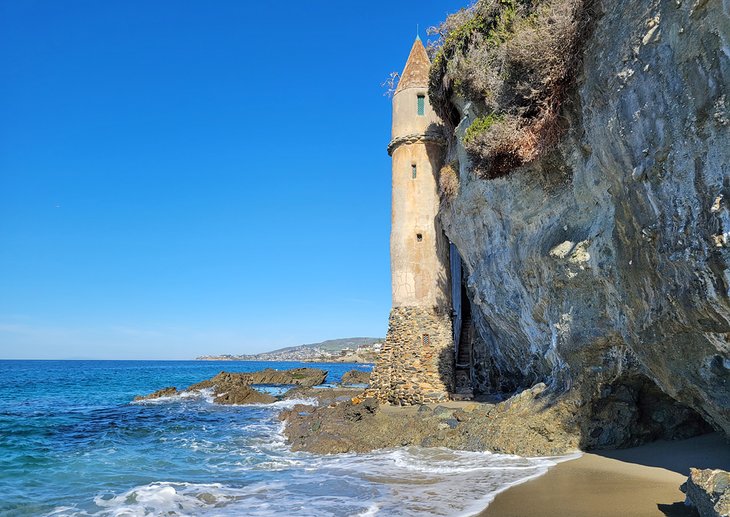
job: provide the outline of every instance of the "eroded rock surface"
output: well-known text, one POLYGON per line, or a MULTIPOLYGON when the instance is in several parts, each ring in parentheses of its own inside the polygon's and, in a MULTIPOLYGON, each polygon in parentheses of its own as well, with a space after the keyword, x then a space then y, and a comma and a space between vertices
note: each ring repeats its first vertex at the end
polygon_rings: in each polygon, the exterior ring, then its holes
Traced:
POLYGON ((185 391, 193 391, 212 388, 214 397, 214 402, 222 404, 270 403, 277 399, 271 395, 257 391, 250 386, 250 378, 251 374, 245 373, 239 373, 221 372, 212 378, 190 386, 185 391))
POLYGON ((214 401, 219 404, 230 405, 265 403, 271 403, 277 401, 276 397, 269 394, 260 392, 248 385, 234 385, 230 384, 223 387, 215 386, 214 391, 215 396, 214 401))
POLYGON ((559 455, 576 450, 579 446, 578 423, 579 404, 574 400, 565 399, 555 400, 547 395, 543 384, 497 404, 468 403, 413 406, 407 408, 379 406, 375 399, 354 397, 346 401, 335 401, 331 404, 318 407, 299 405, 281 415, 286 421, 285 433, 294 450, 302 450, 320 454, 350 452, 363 452, 380 448, 413 445, 428 447, 447 447, 455 449, 478 451, 484 450, 528 456, 559 455))
MULTIPOLYGON (((482 392, 509 392, 545 382, 553 393, 570 393, 587 411, 580 430, 582 448, 633 445, 656 437, 673 438, 708 429, 703 420, 730 434, 730 268, 730 55, 730 18, 726 2, 631 0, 620 2, 598 1, 595 6, 594 27, 586 46, 577 91, 564 112, 571 129, 558 148, 540 160, 495 180, 476 179, 463 148, 457 142, 452 158, 459 160, 459 194, 442 205, 441 217, 446 233, 463 257, 468 291, 481 343, 474 348, 476 388, 482 392)), ((478 107, 453 99, 463 119, 456 132, 461 135, 478 114, 478 107)))
POLYGON ((703 470, 692 468, 688 480, 681 488, 687 495, 688 502, 697 509, 701 517, 730 517, 730 473, 720 470, 713 470, 707 469, 703 470))
POLYGON ((268 368, 260 371, 241 373, 222 372, 210 379, 194 385, 187 389, 200 389, 218 385, 223 385, 231 383, 238 384, 261 384, 284 385, 294 385, 308 387, 315 386, 324 383, 328 372, 317 368, 295 368, 287 370, 277 370, 268 368))

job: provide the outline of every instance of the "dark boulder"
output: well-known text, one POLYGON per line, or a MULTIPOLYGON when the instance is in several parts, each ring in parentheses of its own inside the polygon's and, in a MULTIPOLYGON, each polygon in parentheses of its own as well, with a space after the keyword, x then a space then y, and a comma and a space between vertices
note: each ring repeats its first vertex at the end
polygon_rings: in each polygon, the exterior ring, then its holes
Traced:
POLYGON ((680 488, 687 496, 688 503, 695 507, 701 517, 730 517, 730 473, 721 470, 701 469, 691 468, 688 480, 680 488))
POLYGON ((232 405, 246 404, 269 403, 275 402, 277 399, 273 396, 269 394, 260 392, 247 385, 231 387, 228 391, 222 392, 216 395, 214 402, 219 404, 232 405))
POLYGON ((345 373, 342 377, 341 384, 345 385, 360 384, 370 384, 370 373, 359 370, 354 370, 354 369, 345 373))

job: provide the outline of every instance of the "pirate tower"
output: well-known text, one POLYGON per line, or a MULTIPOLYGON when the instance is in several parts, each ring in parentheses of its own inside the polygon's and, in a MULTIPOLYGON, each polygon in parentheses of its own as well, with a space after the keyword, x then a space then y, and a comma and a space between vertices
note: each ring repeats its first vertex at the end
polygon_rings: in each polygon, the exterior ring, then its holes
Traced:
POLYGON ((387 150, 392 158, 392 212, 390 245, 392 288, 392 307, 386 341, 381 350, 371 381, 372 390, 381 400, 403 405, 445 400, 453 390, 454 376, 454 348, 449 257, 449 243, 441 228, 437 217, 439 206, 437 179, 443 160, 445 142, 439 128, 439 119, 430 105, 427 92, 430 61, 421 40, 416 38, 392 100, 392 138, 387 150))

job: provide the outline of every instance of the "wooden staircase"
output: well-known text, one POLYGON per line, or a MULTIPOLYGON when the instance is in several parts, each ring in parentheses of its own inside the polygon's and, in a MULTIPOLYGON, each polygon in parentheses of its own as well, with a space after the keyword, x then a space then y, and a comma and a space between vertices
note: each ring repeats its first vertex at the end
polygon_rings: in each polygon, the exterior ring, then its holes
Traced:
POLYGON ((473 387, 471 377, 472 354, 473 342, 473 325, 470 315, 464 313, 462 321, 458 353, 456 358, 455 373, 455 389, 452 398, 455 400, 473 400, 473 387))

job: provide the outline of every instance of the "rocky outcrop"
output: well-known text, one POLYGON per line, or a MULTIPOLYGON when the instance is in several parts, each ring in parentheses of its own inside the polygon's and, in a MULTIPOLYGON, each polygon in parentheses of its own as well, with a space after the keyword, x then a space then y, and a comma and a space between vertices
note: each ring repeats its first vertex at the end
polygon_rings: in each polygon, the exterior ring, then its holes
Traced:
POLYGON ((156 399, 164 397, 171 397, 179 394, 179 393, 176 387, 166 387, 152 393, 148 395, 142 396, 136 396, 133 401, 149 400, 156 399))
MULTIPOLYGON (((253 384, 295 385, 301 388, 307 388, 321 384, 326 380, 327 371, 314 368, 296 368, 287 370, 279 370, 269 369, 248 373, 242 373, 222 372, 210 379, 192 385, 182 391, 188 392, 211 389, 214 396, 214 402, 220 404, 239 404, 270 403, 276 401, 277 397, 258 391, 250 386, 253 384)), ((135 397, 135 401, 151 399, 176 395, 180 393, 175 387, 167 387, 148 395, 135 397)))
POLYGON ((270 403, 276 401, 276 398, 268 394, 257 391, 251 387, 245 378, 239 377, 239 374, 228 374, 223 372, 212 379, 191 386, 184 390, 179 391, 174 387, 167 387, 145 396, 136 396, 133 401, 149 400, 175 396, 185 392, 197 391, 205 389, 211 388, 214 396, 214 402, 219 404, 230 405, 262 403, 270 403))
POLYGON ((187 389, 201 389, 220 385, 224 385, 233 383, 237 385, 244 384, 248 385, 253 384, 292 385, 307 387, 315 386, 325 382, 327 375, 327 371, 315 368, 295 368, 287 370, 277 370, 268 368, 260 371, 248 373, 236 373, 222 372, 210 379, 194 385, 187 389))
POLYGON ((500 403, 447 403, 443 405, 424 405, 416 407, 379 407, 375 399, 358 397, 319 407, 297 406, 280 416, 288 422, 284 431, 294 450, 301 450, 322 454, 349 452, 363 452, 380 448, 414 445, 426 447, 446 447, 463 450, 496 452, 532 456, 560 455, 573 451, 579 447, 578 431, 580 406, 576 401, 564 398, 557 400, 547 393, 543 384, 500 403))
POLYGON ((707 430, 709 424, 730 434, 730 162, 730 18, 726 2, 594 1, 591 35, 585 43, 582 70, 576 70, 577 86, 561 115, 570 126, 556 150, 497 179, 478 179, 459 138, 480 113, 478 104, 453 97, 453 107, 461 118, 450 158, 459 162, 459 194, 443 202, 440 221, 463 258, 468 292, 480 341, 474 345, 476 388, 483 393, 512 392, 544 382, 556 400, 574 400, 583 412, 579 429, 583 448, 625 446, 660 437, 673 438, 707 430))
POLYGON ((368 384, 370 381, 370 373, 365 371, 357 370, 350 370, 343 375, 341 380, 341 384, 345 385, 362 384, 368 384))
POLYGON ((730 517, 730 473, 720 470, 703 470, 692 468, 687 482, 680 487, 687 495, 687 502, 696 508, 701 517, 730 517))
POLYGON ((246 373, 238 373, 222 372, 210 379, 190 386, 186 391, 192 391, 212 388, 214 396, 214 402, 221 404, 238 404, 261 403, 270 403, 276 401, 276 398, 268 394, 259 392, 251 387, 251 378, 252 374, 246 373))
POLYGON ((254 389, 248 385, 239 385, 227 384, 229 385, 215 386, 214 391, 215 397, 214 402, 219 404, 228 405, 252 404, 263 403, 271 403, 277 400, 274 396, 254 389))

